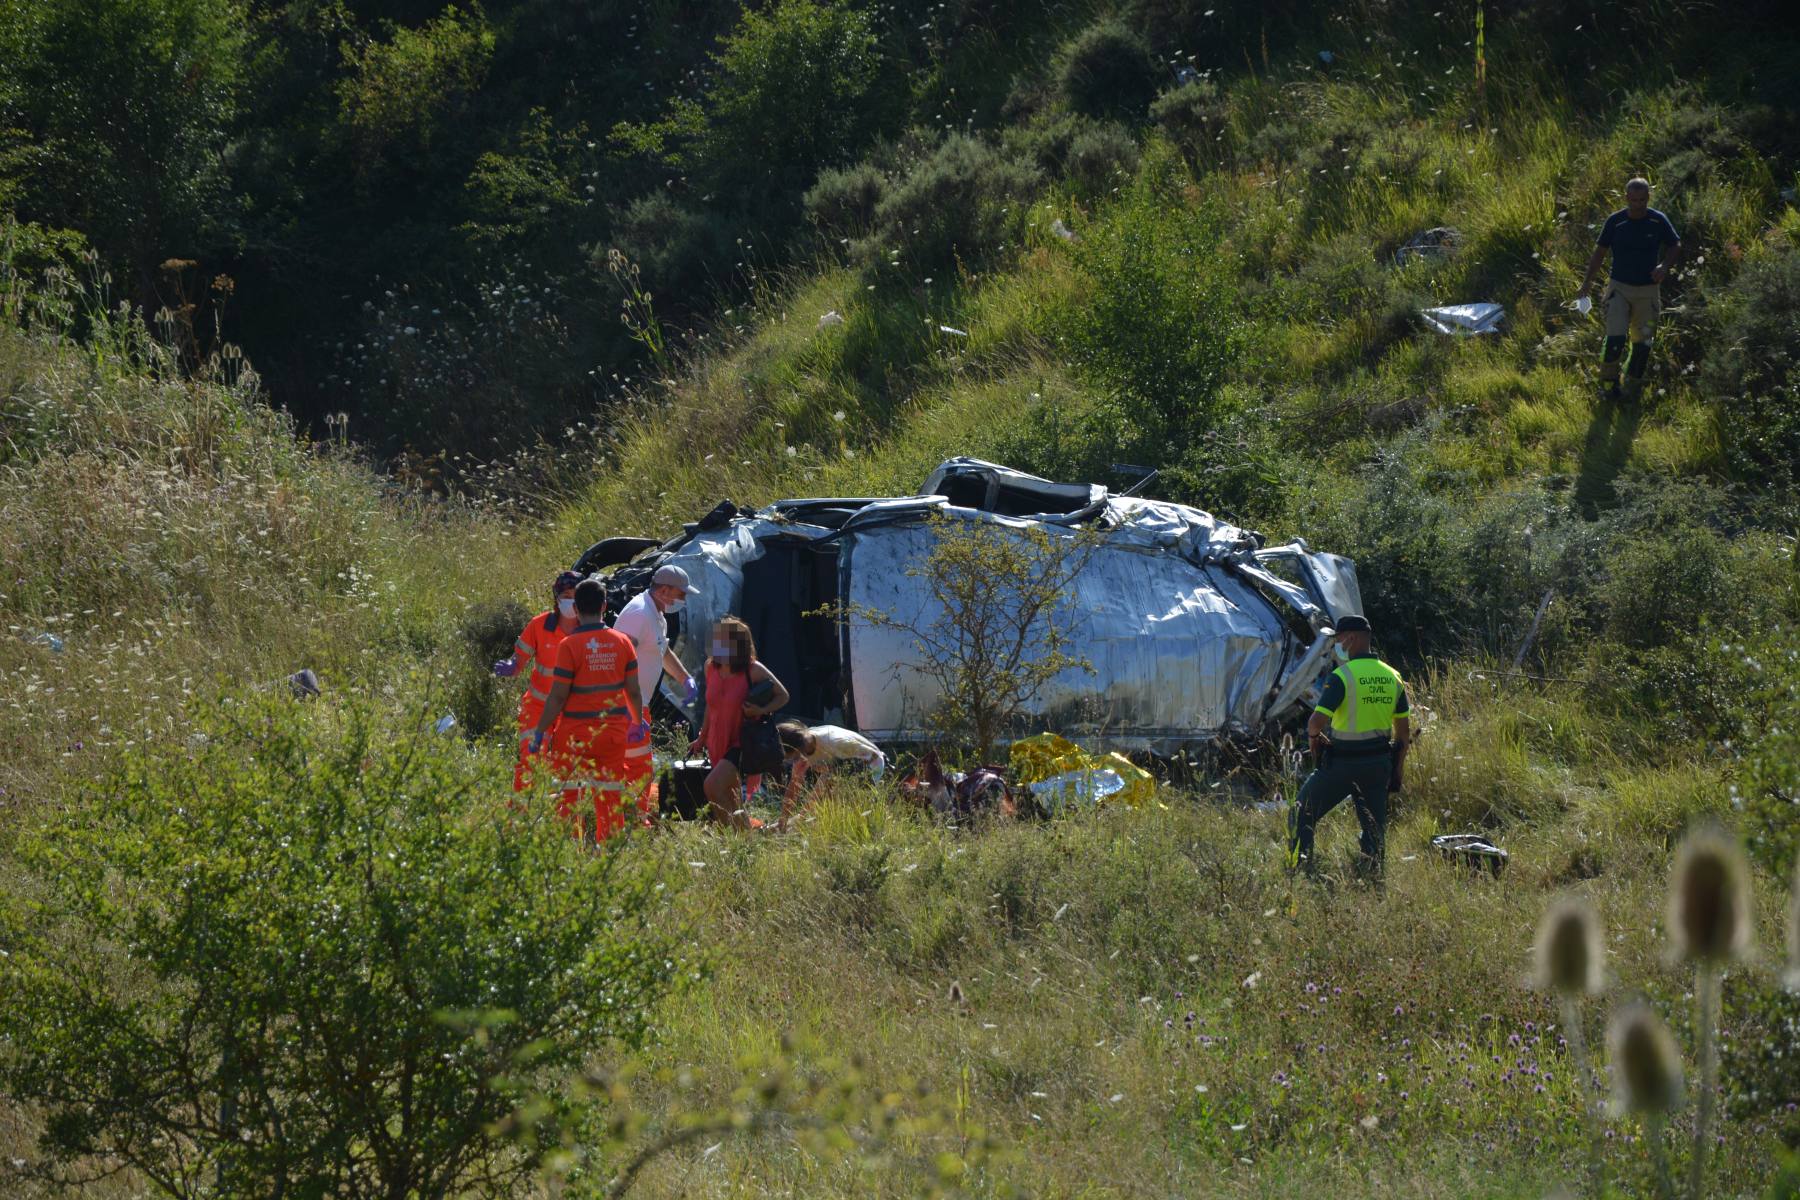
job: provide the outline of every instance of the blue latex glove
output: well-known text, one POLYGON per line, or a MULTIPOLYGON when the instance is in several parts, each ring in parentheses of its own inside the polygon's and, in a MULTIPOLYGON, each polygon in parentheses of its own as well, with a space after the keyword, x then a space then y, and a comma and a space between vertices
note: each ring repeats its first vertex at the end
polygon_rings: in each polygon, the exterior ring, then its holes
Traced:
POLYGON ((516 675, 519 665, 511 658, 494 661, 492 668, 494 675, 503 678, 510 678, 516 675))
POLYGON ((627 734, 628 743, 635 744, 648 740, 650 733, 650 724, 646 721, 640 720, 628 725, 627 734))
POLYGON ((691 706, 697 702, 699 691, 699 685, 696 679, 690 676, 687 682, 684 698, 685 705, 691 706))
POLYGON ((540 752, 546 739, 546 735, 544 731, 534 729, 524 740, 528 754, 536 754, 540 752))

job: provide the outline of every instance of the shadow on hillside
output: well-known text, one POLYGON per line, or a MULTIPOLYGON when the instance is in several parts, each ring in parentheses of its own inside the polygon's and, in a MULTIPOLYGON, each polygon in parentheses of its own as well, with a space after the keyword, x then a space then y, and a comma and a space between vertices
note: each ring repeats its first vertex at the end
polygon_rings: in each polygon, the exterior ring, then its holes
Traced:
POLYGON ((1596 406, 1585 438, 1581 461, 1574 488, 1574 498, 1578 510, 1584 518, 1592 520, 1616 501, 1614 482, 1625 466, 1642 419, 1642 408, 1636 403, 1602 399, 1596 406))

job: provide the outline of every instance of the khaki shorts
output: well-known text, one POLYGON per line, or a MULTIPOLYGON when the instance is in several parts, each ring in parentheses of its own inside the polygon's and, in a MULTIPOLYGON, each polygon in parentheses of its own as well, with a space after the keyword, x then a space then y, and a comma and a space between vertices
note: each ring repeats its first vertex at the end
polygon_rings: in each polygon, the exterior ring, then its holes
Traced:
POLYGON ((1629 335, 1632 342, 1643 342, 1652 339, 1660 314, 1660 290, 1658 284, 1632 285, 1610 280, 1602 299, 1606 336, 1611 337, 1623 337, 1629 335))

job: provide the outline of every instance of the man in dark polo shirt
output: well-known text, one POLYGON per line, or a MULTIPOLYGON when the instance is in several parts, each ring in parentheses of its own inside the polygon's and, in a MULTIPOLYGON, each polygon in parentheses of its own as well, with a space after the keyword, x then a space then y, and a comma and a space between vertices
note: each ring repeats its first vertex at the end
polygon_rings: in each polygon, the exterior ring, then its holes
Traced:
POLYGON ((1631 351, 1626 373, 1626 392, 1634 401, 1641 393, 1660 307, 1660 284, 1679 259, 1682 249, 1679 237, 1665 213, 1649 207, 1650 185, 1644 178, 1632 178, 1625 187, 1626 207, 1606 218, 1576 300, 1587 298, 1600 266, 1611 251, 1610 279, 1600 302, 1606 327, 1601 377, 1607 400, 1620 400, 1620 368, 1629 332, 1631 351))

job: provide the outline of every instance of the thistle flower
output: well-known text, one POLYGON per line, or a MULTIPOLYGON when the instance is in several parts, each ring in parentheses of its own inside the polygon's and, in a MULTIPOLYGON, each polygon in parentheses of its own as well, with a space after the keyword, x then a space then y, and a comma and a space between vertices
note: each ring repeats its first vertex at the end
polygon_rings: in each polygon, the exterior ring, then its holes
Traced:
POLYGON ((1736 841, 1717 827, 1698 830, 1684 840, 1678 853, 1669 905, 1669 924, 1676 954, 1683 960, 1715 964, 1740 958, 1749 947, 1751 930, 1747 867, 1736 841))
POLYGON ((1622 1112, 1637 1112, 1662 1116, 1680 1106, 1683 1088, 1681 1061, 1673 1040, 1662 1020, 1645 1004, 1637 1001, 1616 1011, 1608 1028, 1608 1052, 1614 1067, 1616 1090, 1615 1107, 1622 1112))
POLYGON ((1597 913, 1586 900, 1575 896, 1563 896, 1551 904, 1540 924, 1535 945, 1537 986, 1557 994, 1569 997, 1598 994, 1603 988, 1601 924, 1597 913))

